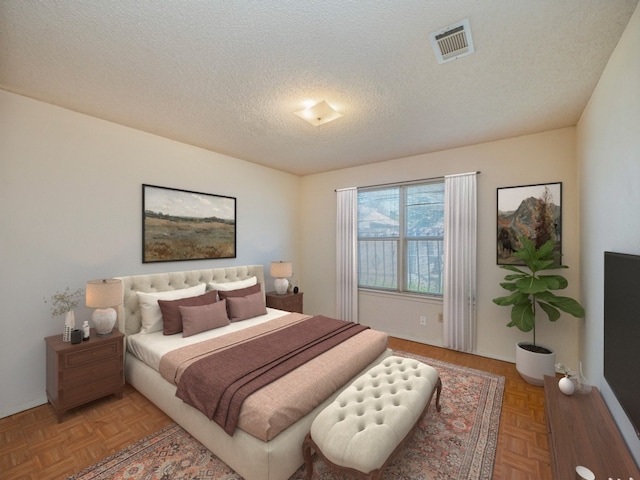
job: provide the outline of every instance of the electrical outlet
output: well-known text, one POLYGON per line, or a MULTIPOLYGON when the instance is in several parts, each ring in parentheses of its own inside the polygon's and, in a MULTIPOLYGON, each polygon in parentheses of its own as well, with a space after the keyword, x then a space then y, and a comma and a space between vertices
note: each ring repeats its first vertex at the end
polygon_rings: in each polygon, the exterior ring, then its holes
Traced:
POLYGON ((440 312, 438 314, 438 321, 439 323, 443 323, 443 314, 444 313, 440 312))
POLYGON ((419 318, 419 322, 421 326, 426 326, 426 317, 424 316, 420 316, 419 318))

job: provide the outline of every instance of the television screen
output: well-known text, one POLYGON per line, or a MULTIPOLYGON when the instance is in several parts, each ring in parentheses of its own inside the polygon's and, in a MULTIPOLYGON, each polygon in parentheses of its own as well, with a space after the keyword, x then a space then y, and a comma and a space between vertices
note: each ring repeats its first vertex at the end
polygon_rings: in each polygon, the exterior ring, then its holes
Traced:
POLYGON ((633 425, 636 433, 640 439, 640 256, 619 253, 605 252, 604 263, 604 377, 633 425))

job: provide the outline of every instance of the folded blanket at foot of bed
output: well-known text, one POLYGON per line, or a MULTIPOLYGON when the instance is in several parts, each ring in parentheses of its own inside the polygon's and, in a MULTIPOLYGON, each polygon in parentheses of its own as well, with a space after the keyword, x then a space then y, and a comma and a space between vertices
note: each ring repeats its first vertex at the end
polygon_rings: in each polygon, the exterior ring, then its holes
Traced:
POLYGON ((202 412, 217 423, 230 435, 235 431, 243 402, 251 394, 368 328, 361 325, 321 316, 315 316, 273 332, 210 354, 194 362, 185 369, 180 378, 176 395, 184 401, 202 412))

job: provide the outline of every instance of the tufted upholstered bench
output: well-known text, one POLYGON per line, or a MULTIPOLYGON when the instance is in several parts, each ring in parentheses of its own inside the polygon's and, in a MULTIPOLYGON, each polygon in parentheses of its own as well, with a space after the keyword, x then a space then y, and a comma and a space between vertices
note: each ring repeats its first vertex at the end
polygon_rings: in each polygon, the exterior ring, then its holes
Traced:
POLYGON ((311 479, 313 468, 312 450, 316 451, 329 467, 338 472, 347 472, 359 478, 370 479, 379 479, 386 467, 411 436, 429 407, 434 392, 436 392, 436 409, 440 412, 440 396, 442 385, 437 372, 434 368, 416 360, 397 356, 390 356, 358 378, 316 417, 303 443, 303 454, 306 466, 306 480, 311 479))

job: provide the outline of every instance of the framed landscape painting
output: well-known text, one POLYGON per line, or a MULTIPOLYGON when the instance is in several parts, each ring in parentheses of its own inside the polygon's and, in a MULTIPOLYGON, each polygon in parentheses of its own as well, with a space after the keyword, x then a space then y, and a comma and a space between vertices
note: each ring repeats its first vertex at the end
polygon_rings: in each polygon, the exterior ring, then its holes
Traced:
POLYGON ((499 188, 497 188, 497 265, 525 265, 522 261, 513 257, 513 253, 517 248, 521 247, 519 239, 524 236, 532 240, 537 247, 551 239, 555 242, 556 265, 561 265, 561 242, 562 182, 499 188))
POLYGON ((143 184, 143 263, 174 261, 231 258, 236 258, 236 198, 143 184))

